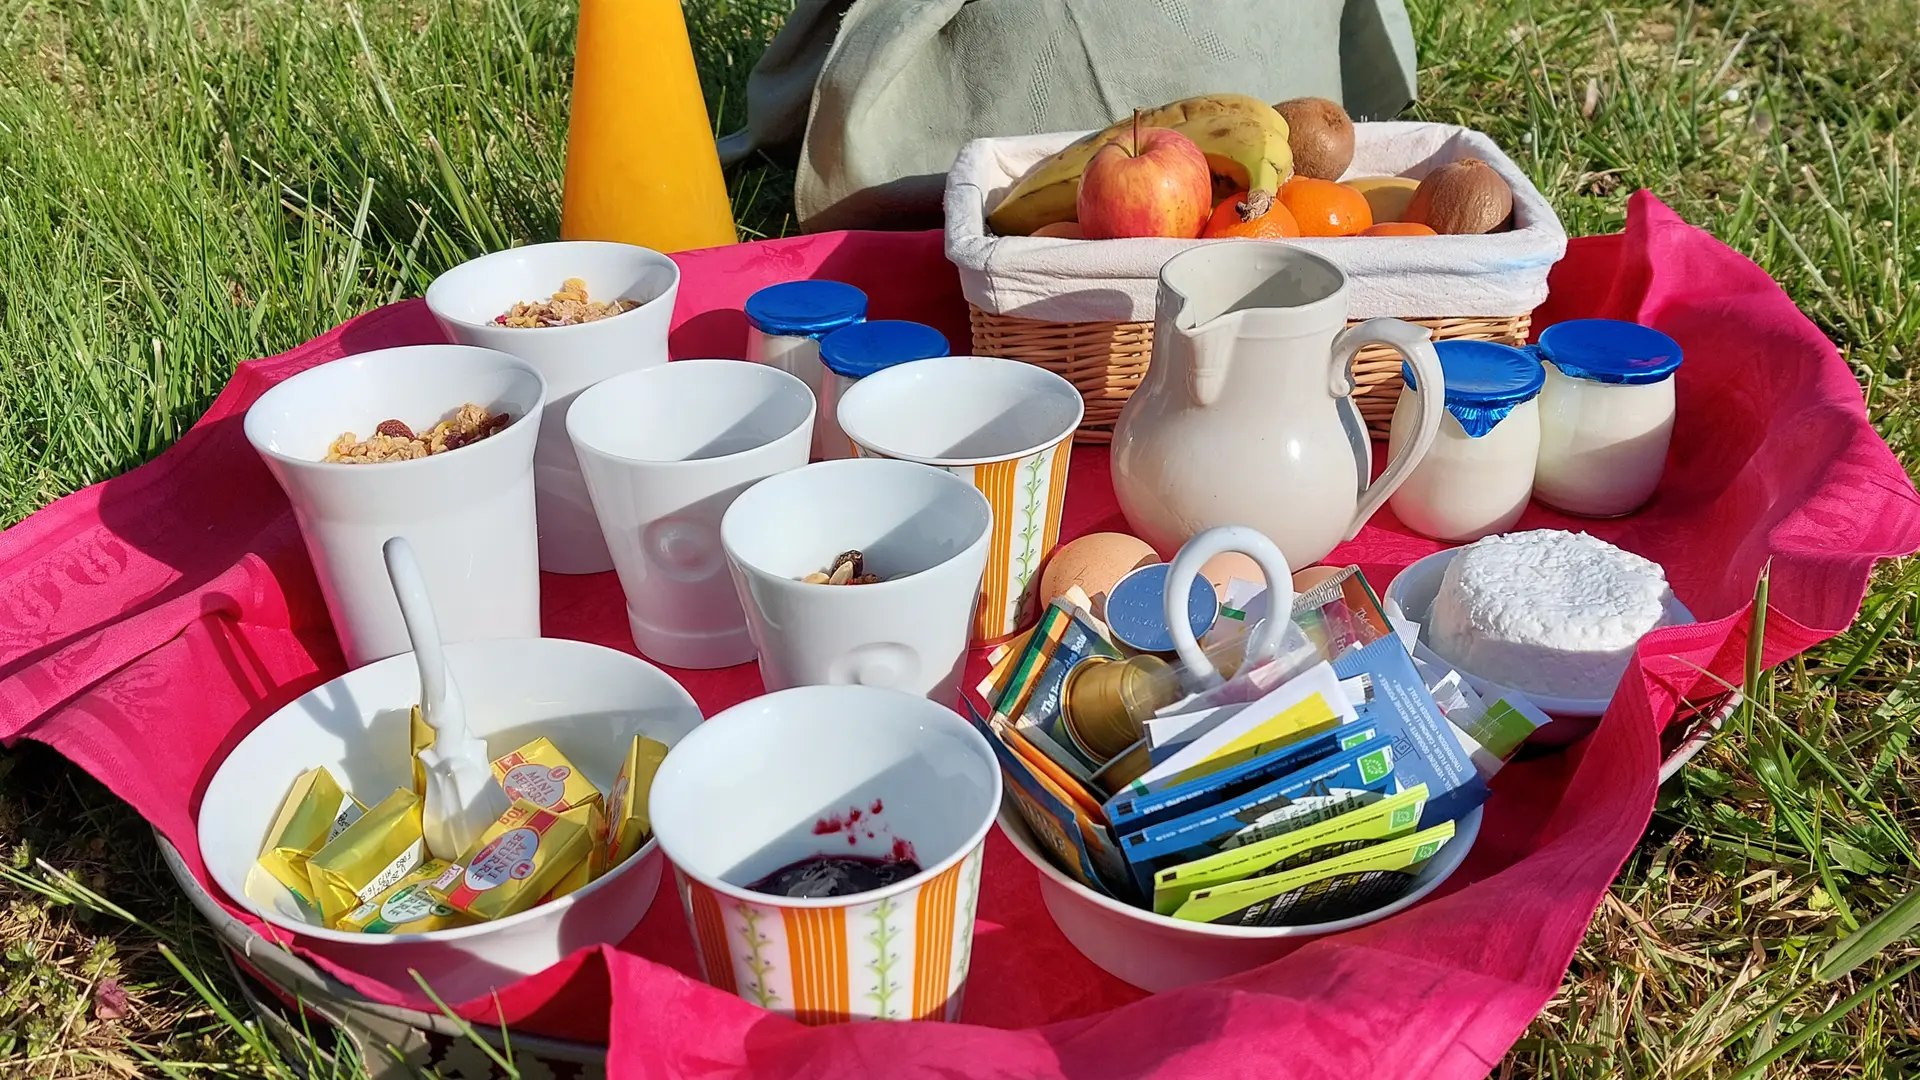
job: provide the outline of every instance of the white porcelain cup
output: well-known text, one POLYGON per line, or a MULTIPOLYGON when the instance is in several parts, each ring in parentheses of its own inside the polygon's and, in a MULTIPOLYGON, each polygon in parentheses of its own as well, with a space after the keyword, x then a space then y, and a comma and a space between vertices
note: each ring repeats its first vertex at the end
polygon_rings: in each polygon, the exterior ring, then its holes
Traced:
POLYGON ((452 341, 500 350, 527 360, 547 379, 548 400, 535 456, 541 570, 566 574, 599 573, 613 568, 564 422, 567 411, 580 391, 613 375, 667 363, 667 337, 680 279, 679 268, 666 255, 638 246, 611 242, 569 241, 524 246, 482 256, 445 272, 428 287, 425 302, 452 341), (492 322, 517 303, 547 300, 570 277, 584 280, 590 301, 630 299, 642 302, 637 308, 603 320, 563 327, 509 328, 492 322))
POLYGON ((966 356, 915 360, 871 374, 848 387, 838 401, 837 421, 862 456, 892 458, 940 467, 975 486, 988 498, 994 517, 993 556, 988 563, 973 632, 976 644, 997 643, 1017 634, 1037 617, 1036 590, 1039 572, 1059 538, 1073 435, 1084 414, 1084 400, 1070 381, 1034 365, 1009 359, 966 356))
POLYGON ((837 685, 791 689, 751 700, 713 717, 681 740, 663 762, 650 792, 649 813, 660 846, 673 864, 705 980, 712 985, 810 1024, 872 1019, 957 1020, 969 964, 984 842, 1001 797, 1001 773, 983 735, 947 708, 899 691, 837 685), (914 859, 921 872, 883 888, 840 897, 790 898, 747 889, 783 867, 821 855, 914 859))
POLYGON ((801 379, 773 367, 736 360, 705 359, 681 361, 613 377, 579 394, 565 419, 601 529, 619 575, 634 643, 642 654, 669 667, 707 669, 731 666, 751 660, 756 653, 720 544, 721 517, 739 494, 763 478, 807 464, 815 411, 814 397, 801 379))
POLYGON ((857 684, 903 690, 950 705, 955 703, 991 534, 991 514, 985 498, 973 486, 940 469, 894 460, 857 458, 818 463, 771 476, 740 495, 722 517, 721 536, 768 691, 818 684, 857 684), (826 569, 836 556, 851 549, 864 553, 866 570, 887 580, 867 585, 807 584, 801 578, 826 569))
POLYGON ((244 417, 245 434, 288 495, 349 666, 357 667, 411 649, 381 550, 389 537, 405 536, 417 554, 446 641, 540 636, 533 457, 545 383, 530 363, 494 350, 458 345, 424 345, 381 350, 338 359, 288 378, 262 395, 244 417), (419 431, 447 417, 467 402, 510 415, 510 424, 488 439, 423 459, 361 464, 328 463, 323 460, 334 440, 347 431, 366 439, 383 420, 398 419, 419 431))

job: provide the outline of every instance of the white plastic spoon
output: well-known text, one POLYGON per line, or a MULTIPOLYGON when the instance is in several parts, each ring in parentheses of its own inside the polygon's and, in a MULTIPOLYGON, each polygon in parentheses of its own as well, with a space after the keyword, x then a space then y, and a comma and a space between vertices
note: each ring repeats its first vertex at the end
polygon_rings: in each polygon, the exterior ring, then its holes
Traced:
POLYGON ((432 745, 418 752, 427 780, 422 822, 426 847, 434 857, 456 861, 511 804, 492 774, 486 743, 471 732, 459 691, 447 672, 437 621, 419 566, 408 541, 396 535, 383 545, 384 558, 411 642, 420 675, 422 719, 436 732, 432 745))

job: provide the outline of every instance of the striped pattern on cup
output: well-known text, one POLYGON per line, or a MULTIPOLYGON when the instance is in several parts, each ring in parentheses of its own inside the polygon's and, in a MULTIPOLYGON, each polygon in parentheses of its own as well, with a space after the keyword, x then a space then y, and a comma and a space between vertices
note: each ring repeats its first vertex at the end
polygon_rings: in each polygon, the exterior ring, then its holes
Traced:
MULTIPOLYGON (((945 470, 973 484, 988 498, 993 514, 993 528, 980 599, 976 609, 972 637, 975 645, 995 645, 1022 632, 1037 617, 1036 592, 1040 569, 1059 541, 1072 443, 1070 436, 1033 454, 979 465, 942 466, 945 470)), ((856 443, 856 454, 865 457, 886 456, 856 443)))
POLYGON ((733 898, 716 892, 675 869, 703 977, 712 986, 812 1025, 872 1019, 958 1020, 969 963, 984 844, 951 867, 910 890, 868 902, 852 896, 846 906, 801 908, 733 898))

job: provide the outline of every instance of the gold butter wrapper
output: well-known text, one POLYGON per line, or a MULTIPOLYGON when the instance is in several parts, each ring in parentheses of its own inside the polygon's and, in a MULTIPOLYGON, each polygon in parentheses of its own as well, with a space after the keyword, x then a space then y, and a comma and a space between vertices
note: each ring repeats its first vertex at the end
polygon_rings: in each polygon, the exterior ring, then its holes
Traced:
POLYGON ((610 865, 607 861, 608 820, 599 803, 588 803, 589 816, 590 844, 587 856, 566 873, 541 901, 542 903, 562 897, 585 886, 603 874, 610 865))
POLYGON ((342 917, 336 928, 345 931, 376 934, 396 934, 419 933, 471 925, 476 921, 444 903, 432 894, 429 885, 452 865, 446 860, 430 858, 376 898, 342 917))
POLYGON ((309 860, 308 871, 314 901, 327 926, 334 926, 341 917, 381 895, 419 866, 424 858, 421 800, 408 788, 399 788, 324 846, 309 860))
POLYGON ((424 804, 427 784, 426 769, 419 757, 420 752, 433 744, 435 736, 434 729, 424 721, 421 708, 417 704, 411 709, 410 724, 410 752, 414 792, 424 804))
POLYGON ((587 858, 592 842, 592 805, 583 805, 558 813, 520 799, 482 834, 473 852, 445 870, 430 886, 433 894, 452 907, 480 919, 499 919, 533 907, 580 862, 587 858))
POLYGON ((540 737, 492 763, 493 774, 511 800, 523 800, 556 813, 582 806, 601 797, 598 788, 567 759, 549 739, 540 737))
POLYGON ((258 861, 260 866, 292 893, 298 902, 311 906, 313 901, 307 863, 314 854, 365 814, 366 808, 343 789, 327 767, 316 767, 298 775, 270 825, 258 861))
POLYGON ((609 798, 608 830, 604 860, 607 867, 618 865, 638 851, 650 834, 650 819, 648 815, 648 799, 654 775, 670 749, 664 744, 644 736, 634 736, 609 798))

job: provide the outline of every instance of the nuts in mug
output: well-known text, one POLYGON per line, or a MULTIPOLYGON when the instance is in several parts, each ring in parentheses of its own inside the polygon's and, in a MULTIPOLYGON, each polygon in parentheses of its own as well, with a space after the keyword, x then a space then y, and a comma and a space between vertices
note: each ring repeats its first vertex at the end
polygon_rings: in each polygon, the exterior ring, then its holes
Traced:
POLYGON ((803 583, 837 585, 862 585, 878 583, 882 580, 878 575, 865 572, 863 553, 855 549, 842 553, 833 560, 827 571, 812 573, 801 579, 803 583))
POLYGON ((462 404, 452 418, 440 421, 421 435, 398 419, 383 420, 369 439, 361 441, 354 432, 345 432, 333 441, 323 461, 330 463, 358 464, 418 459, 456 449, 492 436, 509 425, 511 417, 505 412, 494 414, 476 403, 462 404))
POLYGON ((563 282, 560 289, 547 300, 517 303, 492 321, 495 325, 513 328, 543 328, 574 325, 597 321, 640 307, 640 301, 622 298, 610 301, 590 302, 584 280, 570 277, 563 282))

